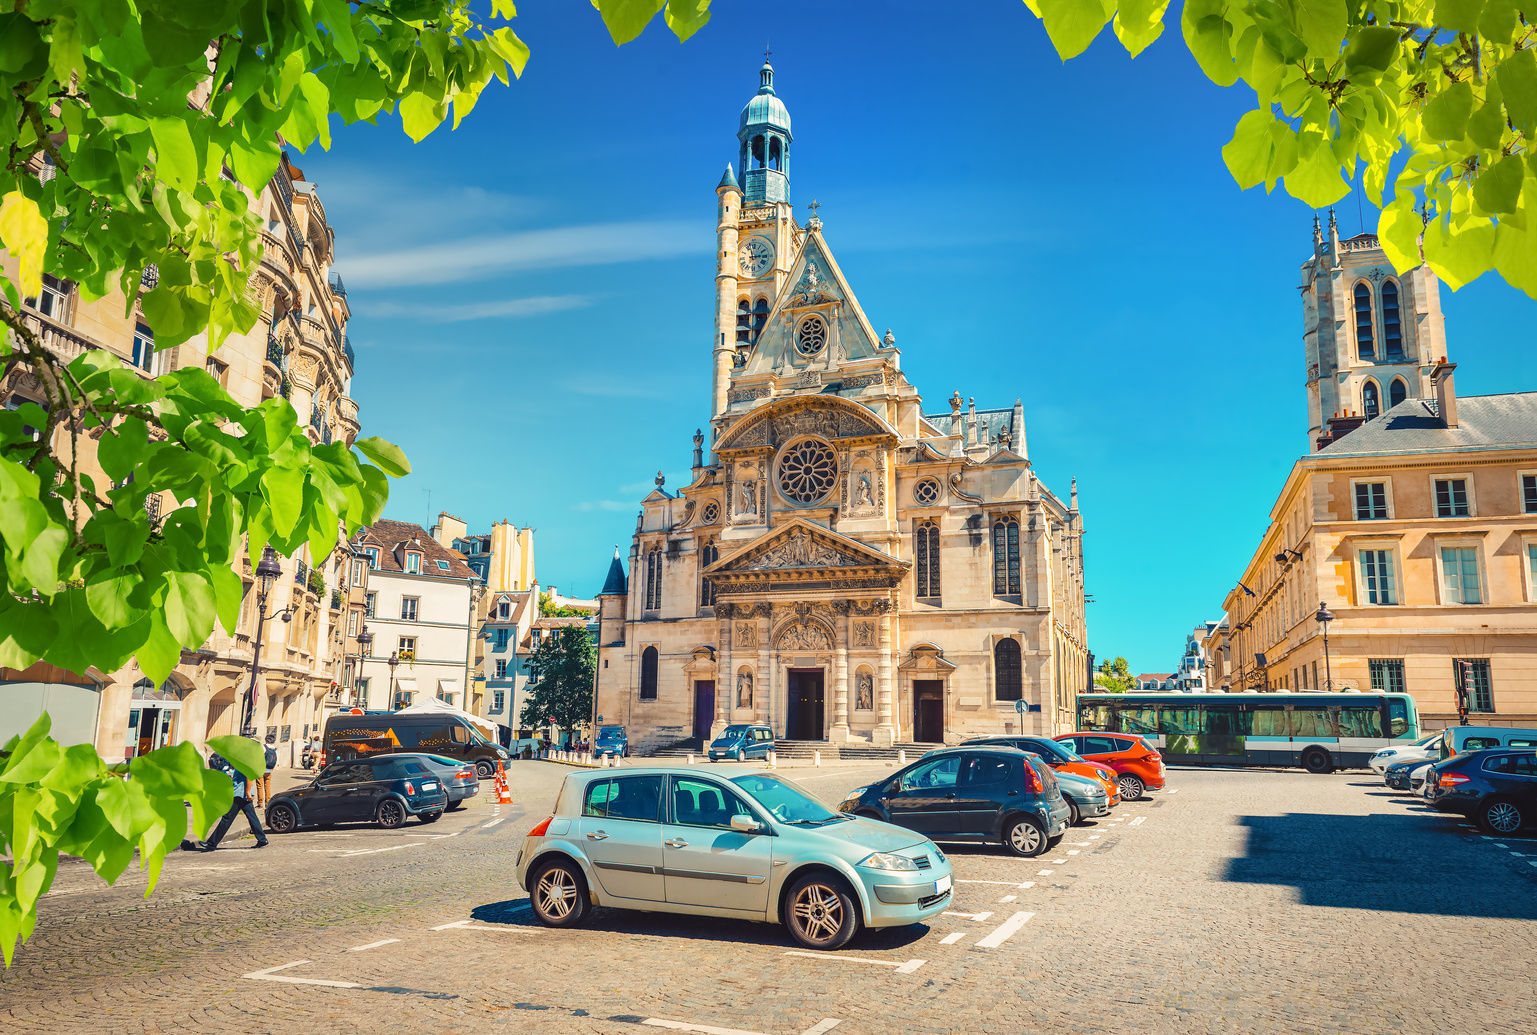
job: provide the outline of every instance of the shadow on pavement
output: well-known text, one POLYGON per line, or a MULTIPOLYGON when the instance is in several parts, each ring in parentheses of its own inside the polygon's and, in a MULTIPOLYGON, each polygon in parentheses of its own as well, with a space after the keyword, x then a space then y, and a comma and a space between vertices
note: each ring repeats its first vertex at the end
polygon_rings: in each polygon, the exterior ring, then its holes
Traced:
POLYGON ((1427 809, 1426 816, 1289 814, 1281 817, 1251 816, 1237 820, 1248 831, 1246 854, 1228 863, 1227 881, 1296 887, 1302 904, 1326 907, 1382 910, 1421 914, 1537 920, 1537 895, 1520 891, 1522 884, 1537 890, 1537 871, 1512 870, 1509 857, 1478 836, 1468 836, 1460 817, 1427 809))

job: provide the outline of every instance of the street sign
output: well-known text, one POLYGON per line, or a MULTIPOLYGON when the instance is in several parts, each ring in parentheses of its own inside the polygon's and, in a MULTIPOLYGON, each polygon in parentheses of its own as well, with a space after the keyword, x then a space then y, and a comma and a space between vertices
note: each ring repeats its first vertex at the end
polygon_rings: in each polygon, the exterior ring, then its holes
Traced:
POLYGON ((1024 713, 1029 709, 1027 704, 1023 699, 1015 701, 1015 711, 1018 713, 1024 713))

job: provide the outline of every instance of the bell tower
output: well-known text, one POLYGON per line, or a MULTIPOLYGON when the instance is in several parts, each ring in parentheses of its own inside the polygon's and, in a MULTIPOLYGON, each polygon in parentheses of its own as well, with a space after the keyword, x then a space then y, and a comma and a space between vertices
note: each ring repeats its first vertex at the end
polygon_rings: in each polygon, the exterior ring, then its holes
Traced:
POLYGON ((767 202, 790 202, 789 175, 789 146, 792 140, 790 117, 784 104, 777 96, 773 87, 774 69, 766 59, 760 70, 760 86, 757 93, 742 110, 738 137, 740 142, 739 159, 745 204, 750 205, 767 202))

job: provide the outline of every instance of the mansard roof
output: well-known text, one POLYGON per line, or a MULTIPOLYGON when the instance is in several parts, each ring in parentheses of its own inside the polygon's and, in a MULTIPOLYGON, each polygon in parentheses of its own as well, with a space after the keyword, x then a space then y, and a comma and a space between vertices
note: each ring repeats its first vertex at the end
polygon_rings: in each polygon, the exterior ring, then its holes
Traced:
POLYGON ((1409 399, 1335 440, 1316 455, 1323 457, 1360 456, 1413 453, 1458 452, 1537 447, 1537 391, 1457 398, 1458 427, 1448 429, 1431 400, 1409 399))

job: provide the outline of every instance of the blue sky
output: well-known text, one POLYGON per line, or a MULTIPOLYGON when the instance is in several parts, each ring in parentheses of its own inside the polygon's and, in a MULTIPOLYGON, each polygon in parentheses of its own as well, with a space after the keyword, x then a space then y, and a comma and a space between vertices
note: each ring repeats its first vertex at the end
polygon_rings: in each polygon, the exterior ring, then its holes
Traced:
MULTIPOLYGON (((693 430, 708 420, 715 184, 737 151, 737 114, 755 90, 766 39, 794 128, 792 193, 798 207, 819 199, 826 237, 875 327, 894 329, 905 371, 937 412, 955 389, 989 408, 1024 399, 1031 457, 1045 482, 1063 496, 1076 475, 1086 527, 1090 647, 1100 657, 1126 654, 1134 671, 1170 669, 1194 623, 1214 616, 1263 532, 1275 494, 1306 439, 1298 265, 1309 255, 1312 211, 1284 194, 1237 190, 1218 153, 1253 95, 1214 87, 1172 34, 1132 62, 1110 35, 1064 66, 1022 3, 895 3, 721 3, 711 23, 684 45, 658 24, 617 50, 590 6, 566 0, 522 2, 515 27, 534 52, 521 81, 491 87, 461 128, 413 145, 392 118, 336 131, 332 150, 295 157, 321 195, 337 235, 338 267, 348 286, 363 432, 391 438, 408 452, 416 473, 394 485, 388 517, 424 523, 443 508, 484 532, 495 519, 535 526, 539 580, 572 594, 594 594, 660 466, 671 488, 687 483, 693 430)), ((1537 388, 1532 332, 1537 304, 1491 275, 1443 299, 1461 394, 1537 388)), ((1339 206, 1343 234, 1360 230, 1355 198, 1339 206)))

